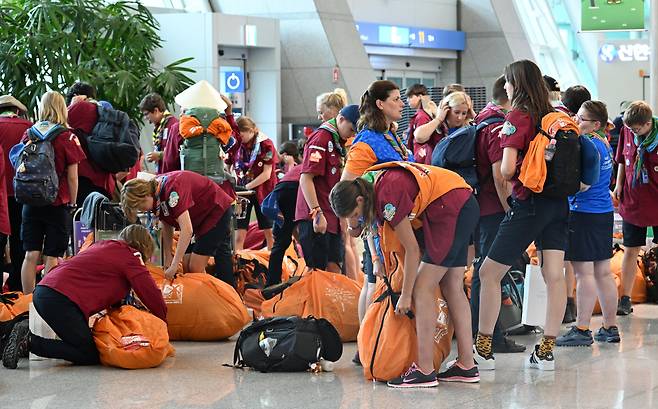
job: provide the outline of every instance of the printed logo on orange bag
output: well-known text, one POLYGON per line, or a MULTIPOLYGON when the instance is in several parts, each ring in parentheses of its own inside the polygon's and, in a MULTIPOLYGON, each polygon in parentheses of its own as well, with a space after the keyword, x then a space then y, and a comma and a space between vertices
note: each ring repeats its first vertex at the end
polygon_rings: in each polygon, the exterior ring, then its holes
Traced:
POLYGON ((127 336, 123 336, 121 339, 121 345, 123 349, 128 351, 132 350, 136 350, 145 347, 149 347, 150 343, 149 339, 143 336, 139 335, 131 335, 127 336))

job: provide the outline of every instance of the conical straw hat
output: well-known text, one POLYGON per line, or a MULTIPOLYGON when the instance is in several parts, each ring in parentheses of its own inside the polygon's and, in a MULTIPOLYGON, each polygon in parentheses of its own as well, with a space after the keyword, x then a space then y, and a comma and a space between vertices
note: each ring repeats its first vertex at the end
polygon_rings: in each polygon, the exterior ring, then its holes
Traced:
POLYGON ((214 108, 221 112, 222 112, 226 109, 227 105, 222 99, 220 94, 211 84, 204 80, 201 80, 176 96, 174 101, 183 108, 214 108))

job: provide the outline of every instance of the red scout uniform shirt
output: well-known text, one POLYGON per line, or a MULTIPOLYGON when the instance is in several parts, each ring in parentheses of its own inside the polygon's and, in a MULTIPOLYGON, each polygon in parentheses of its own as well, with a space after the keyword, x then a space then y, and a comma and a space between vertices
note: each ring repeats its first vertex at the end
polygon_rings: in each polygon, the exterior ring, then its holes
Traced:
MULTIPOLYGON (((54 138, 51 142, 54 150, 55 158, 55 170, 59 179, 59 188, 57 196, 52 206, 58 206, 74 202, 75 198, 70 197, 67 175, 67 169, 69 165, 78 164, 86 158, 79 141, 76 135, 70 131, 66 130, 54 138)), ((28 141, 27 130, 22 139, 24 143, 28 141)))
POLYGON ((280 179, 280 182, 299 182, 301 174, 302 168, 301 164, 297 165, 296 165, 289 169, 287 173, 280 179))
POLYGON ((244 185, 258 177, 263 171, 265 165, 272 165, 272 171, 269 179, 255 188, 256 196, 259 205, 269 193, 273 190, 277 180, 274 164, 278 161, 276 150, 272 141, 268 137, 263 134, 257 134, 250 144, 243 144, 238 134, 236 145, 231 151, 231 162, 236 165, 236 172, 238 176, 238 184, 244 185), (253 159, 252 156, 257 143, 260 146, 258 154, 253 159))
MULTIPOLYGON (((425 249, 420 249, 427 251, 431 258, 437 265, 443 261, 452 246, 452 239, 455 234, 457 218, 463 206, 472 194, 471 190, 466 188, 456 188, 447 192, 431 203, 422 214, 422 229, 424 237, 425 249)), ((391 168, 379 177, 375 185, 375 205, 377 222, 381 226, 386 221, 394 228, 406 217, 412 213, 414 206, 414 202, 420 191, 418 184, 411 173, 403 169, 391 168)))
POLYGON ((55 267, 38 284, 50 288, 65 296, 77 305, 86 318, 119 302, 127 295, 132 288, 145 306, 156 316, 166 322, 166 307, 160 291, 144 264, 138 251, 132 248, 122 241, 106 240, 94 244, 85 251, 55 267))
MULTIPOLYGON (((309 138, 305 146, 303 160, 301 165, 301 173, 306 173, 314 175, 313 182, 319 205, 327 222, 327 232, 337 234, 339 230, 339 220, 331 208, 329 201, 329 194, 332 188, 340 181, 342 161, 341 151, 345 148, 337 144, 331 132, 319 127, 309 138)), ((306 220, 311 220, 309 215, 310 211, 301 187, 297 194, 295 221, 306 220)))
POLYGON ((624 164, 625 176, 619 211, 623 219, 627 222, 640 227, 658 226, 658 150, 651 153, 646 152, 644 158, 644 167, 648 176, 647 183, 642 183, 642 177, 633 184, 635 177, 634 167, 637 154, 637 149, 633 132, 625 125, 620 131, 619 140, 615 160, 618 164, 624 164))
POLYGON ((213 181, 206 177, 190 171, 176 171, 158 176, 160 186, 156 195, 152 211, 157 214, 160 220, 175 228, 179 228, 177 218, 186 211, 189 211, 194 235, 199 238, 213 228, 231 205, 233 199, 213 181))
MULTIPOLYGON (((504 212, 493 179, 492 164, 502 160, 503 152, 501 145, 500 131, 503 126, 503 122, 489 125, 481 130, 477 135, 476 148, 476 158, 478 179, 480 184, 480 191, 476 197, 480 207, 480 215, 481 217, 504 212)), ((489 103, 475 118, 476 125, 487 119, 493 117, 504 117, 505 114, 502 109, 493 103, 489 103)))
POLYGON ((407 147, 413 152, 415 160, 418 163, 431 164, 433 151, 437 143, 445 136, 447 132, 444 132, 444 126, 442 123, 440 127, 441 132, 434 131, 426 143, 417 143, 414 139, 414 131, 419 127, 428 123, 432 120, 431 116, 424 110, 420 107, 411 119, 407 133, 407 147))
MULTIPOLYGON (((6 182, 4 177, 0 173, 0 233, 10 236, 11 230, 8 210, 7 193, 6 182)), ((8 160, 5 159, 4 151, 0 145, 0 172, 5 172, 5 164, 8 160)))
POLYGON ((179 132, 179 123, 177 120, 167 131, 167 137, 164 143, 163 159, 158 166, 158 174, 162 174, 179 170, 181 170, 180 157, 180 147, 183 143, 183 139, 179 132))
POLYGON ((522 182, 518 179, 525 152, 527 152, 530 143, 536 135, 536 129, 535 124, 528 114, 515 109, 508 112, 505 118, 506 120, 500 131, 501 141, 500 145, 503 149, 507 147, 518 149, 516 168, 516 172, 511 181, 513 186, 513 190, 512 194, 515 199, 524 200, 530 197, 531 191, 523 186, 522 182))
MULTIPOLYGON (((98 119, 98 107, 95 103, 87 101, 80 101, 68 107, 68 122, 73 131, 82 141, 82 147, 84 152, 88 157, 88 151, 85 144, 86 136, 90 135, 98 119)), ((90 180, 92 184, 106 191, 110 196, 114 193, 115 185, 114 175, 103 170, 86 156, 80 163, 78 171, 79 177, 84 177, 90 180)))
POLYGON ((7 192, 7 196, 14 196, 13 181, 15 171, 8 157, 10 151, 12 147, 20 142, 27 129, 32 126, 31 122, 13 115, 9 116, 0 116, 0 146, 4 152, 4 174, 7 192))

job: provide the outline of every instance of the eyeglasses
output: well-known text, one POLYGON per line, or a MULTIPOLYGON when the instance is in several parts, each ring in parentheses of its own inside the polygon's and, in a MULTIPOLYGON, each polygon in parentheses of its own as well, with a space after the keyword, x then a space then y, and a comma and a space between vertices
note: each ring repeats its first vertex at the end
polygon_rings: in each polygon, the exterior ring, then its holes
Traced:
POLYGON ((577 114, 576 116, 575 116, 578 121, 583 122, 596 122, 598 121, 593 119, 589 119, 582 117, 583 116, 577 114))

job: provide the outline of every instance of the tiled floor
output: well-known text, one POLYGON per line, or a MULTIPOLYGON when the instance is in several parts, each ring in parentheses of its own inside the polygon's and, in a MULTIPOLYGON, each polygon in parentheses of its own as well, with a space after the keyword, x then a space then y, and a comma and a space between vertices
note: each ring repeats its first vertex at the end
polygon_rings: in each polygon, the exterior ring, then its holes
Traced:
MULTIPOLYGON (((263 374, 246 370, 236 370, 221 365, 231 361, 234 343, 176 343, 177 357, 169 359, 158 369, 131 371, 100 367, 72 367, 57 361, 22 361, 17 371, 0 369, 0 408, 22 409, 69 408, 77 409, 90 408, 302 408, 306 409, 351 408, 365 409, 412 408, 646 408, 658 407, 658 305, 638 305, 633 316, 621 318, 622 344, 596 344, 590 348, 558 348, 556 353, 557 369, 551 374, 523 368, 527 354, 498 355, 496 372, 483 372, 480 385, 444 384, 432 390, 392 390, 383 385, 364 381, 360 371, 351 362, 356 344, 347 344, 343 356, 332 373, 263 374)), ((517 337, 517 341, 532 346, 536 336, 517 337)), ((600 317, 594 317, 592 328, 600 326, 600 317)))

